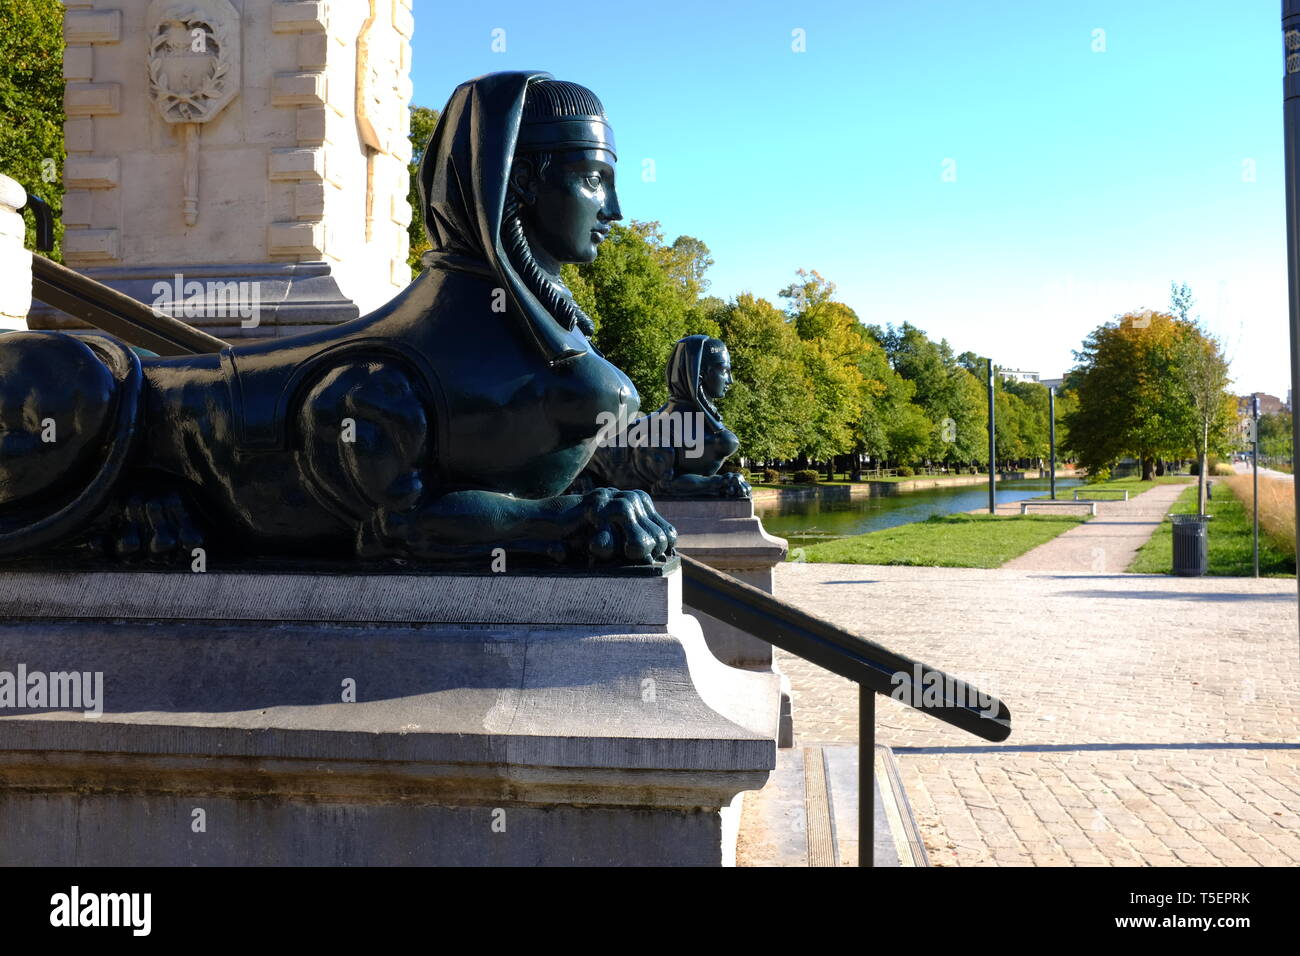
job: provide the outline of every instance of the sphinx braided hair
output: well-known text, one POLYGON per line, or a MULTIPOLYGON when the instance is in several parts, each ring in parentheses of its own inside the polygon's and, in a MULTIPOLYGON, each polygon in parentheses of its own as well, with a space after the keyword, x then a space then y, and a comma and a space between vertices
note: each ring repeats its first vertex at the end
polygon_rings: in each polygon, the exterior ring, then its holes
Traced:
MULTIPOLYGON (((509 260, 526 287, 552 316, 566 328, 576 325, 585 336, 592 337, 595 332, 594 322, 574 301, 571 293, 561 281, 554 280, 544 273, 534 256, 525 235, 521 215, 522 202, 512 186, 506 198, 503 213, 503 244, 509 260)), ((535 154, 529 158, 537 162, 539 170, 544 170, 540 157, 545 156, 548 164, 550 159, 549 154, 535 154)))

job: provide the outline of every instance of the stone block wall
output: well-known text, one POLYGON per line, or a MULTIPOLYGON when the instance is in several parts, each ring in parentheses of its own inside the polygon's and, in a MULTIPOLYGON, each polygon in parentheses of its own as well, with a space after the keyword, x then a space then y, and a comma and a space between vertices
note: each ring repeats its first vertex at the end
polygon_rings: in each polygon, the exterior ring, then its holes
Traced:
POLYGON ((155 0, 66 0, 65 257, 72 268, 326 262, 341 291, 364 313, 384 303, 409 282, 407 224, 410 37, 414 25, 408 0, 155 0), (154 101, 151 56, 157 69, 156 27, 173 13, 194 14, 227 24, 224 71, 217 81, 220 106, 198 126, 196 222, 186 224, 186 124, 167 121, 154 101))

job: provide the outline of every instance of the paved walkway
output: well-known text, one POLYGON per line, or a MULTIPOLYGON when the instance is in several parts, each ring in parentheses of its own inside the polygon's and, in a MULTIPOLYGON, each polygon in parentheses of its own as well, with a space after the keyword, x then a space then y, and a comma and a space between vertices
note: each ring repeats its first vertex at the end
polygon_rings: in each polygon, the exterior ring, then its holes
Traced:
MULTIPOLYGON (((1138 551, 1159 525, 1174 501, 1189 485, 1183 484, 1156 486, 1126 501, 1099 503, 1097 516, 1012 560, 1002 567, 1009 569, 1041 571, 1091 572, 1125 572, 1138 551)), ((1019 514, 1019 502, 998 507, 998 514, 1019 514)), ((1071 500, 1072 493, 1062 500, 1071 500)))
MULTIPOLYGON (((777 568, 776 595, 1000 695, 1014 715, 1012 737, 994 746, 883 698, 877 706, 877 742, 894 746, 906 790, 934 865, 1061 865, 1300 864, 1300 679, 1296 583, 1285 579, 1212 578, 790 563, 777 568)), ((856 687, 791 655, 778 654, 794 688, 796 731, 801 745, 856 742, 856 687)))

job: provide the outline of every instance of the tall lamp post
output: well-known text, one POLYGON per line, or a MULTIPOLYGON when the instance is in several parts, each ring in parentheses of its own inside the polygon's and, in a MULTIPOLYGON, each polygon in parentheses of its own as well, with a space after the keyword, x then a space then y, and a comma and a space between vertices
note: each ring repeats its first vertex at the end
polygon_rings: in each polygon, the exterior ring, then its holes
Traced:
POLYGON ((1055 414, 1054 410, 1055 386, 1049 386, 1049 444, 1050 466, 1050 494, 1051 500, 1056 500, 1055 473, 1056 469, 1055 446, 1055 414))
POLYGON ((1252 453, 1253 481, 1253 558, 1254 577, 1259 578, 1259 513, 1258 490, 1259 424, 1260 406, 1258 394, 1253 394, 1252 399, 1252 427, 1253 449, 1252 453))
POLYGON ((988 486, 989 502, 989 514, 996 514, 995 477, 995 461, 996 455, 995 438, 994 372, 991 358, 987 358, 988 430, 989 456, 989 482, 988 486))
MULTIPOLYGON (((1291 377, 1293 394, 1300 394, 1300 180, 1300 51, 1300 0, 1282 0, 1282 27, 1284 35, 1284 119, 1286 216, 1288 243, 1288 274, 1291 377)), ((1293 448, 1300 449, 1300 417, 1293 415, 1293 448)), ((1294 483, 1297 509, 1300 513, 1300 482, 1294 483)), ((1300 523, 1297 527, 1297 548, 1300 549, 1300 523)), ((1296 583, 1300 589, 1300 576, 1296 583)))

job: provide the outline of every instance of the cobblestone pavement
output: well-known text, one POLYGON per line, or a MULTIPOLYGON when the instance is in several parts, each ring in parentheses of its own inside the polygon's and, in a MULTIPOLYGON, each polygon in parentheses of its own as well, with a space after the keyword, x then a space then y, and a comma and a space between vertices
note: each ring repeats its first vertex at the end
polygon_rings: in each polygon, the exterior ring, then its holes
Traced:
MULTIPOLYGON (((1012 569, 1046 571, 1062 571, 1123 572, 1162 521, 1174 501, 1187 488, 1186 484, 1159 485, 1127 501, 1103 502, 1098 505, 1098 515, 1008 562, 1003 567, 1012 569)), ((998 514, 1019 514, 1019 502, 998 507, 998 514)), ((1061 494, 1060 500, 1070 500, 1073 494, 1061 494)), ((1038 513, 1048 513, 1048 508, 1039 508, 1038 513)))
MULTIPOLYGON (((909 799, 935 865, 1064 865, 1297 864, 1300 860, 1300 677, 1295 581, 1208 578, 786 563, 777 569, 777 595, 1003 698, 1012 712, 1012 736, 995 746, 883 698, 877 705, 877 741, 894 747, 909 799)), ((778 653, 793 686, 799 744, 856 742, 856 690, 852 684, 788 654, 778 653)))

